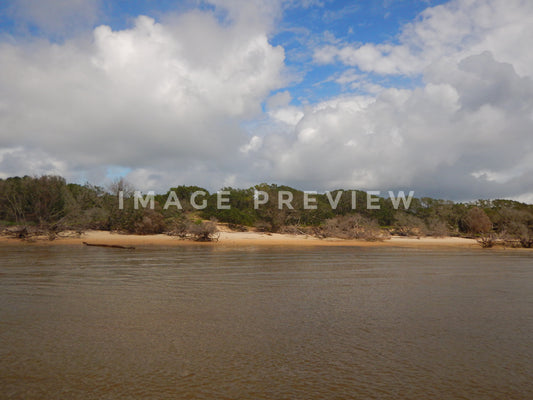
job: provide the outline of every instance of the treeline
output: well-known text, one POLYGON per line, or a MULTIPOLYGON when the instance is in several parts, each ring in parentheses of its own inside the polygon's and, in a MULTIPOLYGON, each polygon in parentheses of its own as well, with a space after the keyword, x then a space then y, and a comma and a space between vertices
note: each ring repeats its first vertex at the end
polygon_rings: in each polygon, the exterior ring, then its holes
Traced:
POLYGON ((414 236, 464 236, 478 238, 484 246, 489 247, 499 242, 514 246, 533 247, 533 206, 510 200, 481 200, 469 203, 457 203, 447 200, 427 198, 413 198, 407 208, 400 202, 399 207, 391 198, 375 197, 372 208, 367 207, 367 192, 341 190, 312 195, 312 209, 310 209, 303 192, 290 187, 271 184, 260 184, 247 189, 223 188, 225 194, 221 208, 220 196, 198 186, 176 186, 165 193, 153 195, 153 207, 137 207, 133 189, 122 179, 107 189, 89 184, 81 185, 67 182, 60 176, 24 177, 0 179, 0 225, 4 231, 16 232, 43 231, 52 237, 59 232, 95 229, 140 234, 164 233, 201 240, 210 240, 217 229, 214 221, 227 224, 233 230, 254 229, 267 232, 301 233, 323 237, 358 238, 370 240, 381 240, 391 235, 414 236), (280 205, 280 190, 291 195, 290 207, 280 205), (267 195, 268 201, 258 207, 256 191, 267 195), (194 193, 200 192, 202 207, 197 207, 194 193), (178 200, 179 206, 174 202, 168 207, 169 198, 178 200))

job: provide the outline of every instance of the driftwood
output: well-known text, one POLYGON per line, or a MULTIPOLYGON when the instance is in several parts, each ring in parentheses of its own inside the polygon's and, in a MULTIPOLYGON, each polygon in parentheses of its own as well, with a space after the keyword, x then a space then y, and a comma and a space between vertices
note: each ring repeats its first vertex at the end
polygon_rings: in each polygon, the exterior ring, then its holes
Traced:
POLYGON ((129 249, 135 249, 135 247, 131 246, 114 245, 106 244, 98 244, 92 243, 82 242, 84 245, 89 246, 103 247, 110 248, 129 249))

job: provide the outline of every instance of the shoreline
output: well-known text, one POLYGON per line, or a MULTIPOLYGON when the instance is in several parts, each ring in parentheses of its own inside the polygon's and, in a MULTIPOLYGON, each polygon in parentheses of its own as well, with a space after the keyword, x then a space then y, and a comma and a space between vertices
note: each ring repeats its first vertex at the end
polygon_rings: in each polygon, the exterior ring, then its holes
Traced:
POLYGON ((224 246, 310 246, 314 247, 329 246, 374 247, 391 247, 424 248, 436 247, 441 248, 482 248, 475 239, 452 237, 437 238, 433 237, 404 237, 394 236, 387 240, 379 241, 351 240, 330 238, 320 239, 312 236, 255 232, 232 232, 220 231, 218 241, 206 242, 196 242, 162 234, 152 235, 137 235, 113 233, 106 231, 88 231, 78 237, 61 237, 51 241, 45 238, 29 241, 25 241, 0 235, 0 244, 17 245, 78 245, 82 246, 84 242, 95 244, 126 246, 180 246, 199 245, 223 247, 224 246))

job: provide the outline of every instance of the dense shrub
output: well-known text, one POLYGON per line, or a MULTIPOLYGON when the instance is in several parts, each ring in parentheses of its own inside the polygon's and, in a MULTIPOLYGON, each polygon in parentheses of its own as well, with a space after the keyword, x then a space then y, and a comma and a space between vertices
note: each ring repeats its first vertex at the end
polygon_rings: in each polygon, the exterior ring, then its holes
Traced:
POLYGON ((325 222, 320 231, 321 237, 333 237, 345 239, 362 239, 370 241, 387 239, 389 237, 388 233, 380 228, 376 221, 357 214, 348 215, 329 219, 325 222))
POLYGON ((262 184, 246 189, 223 188, 228 193, 230 209, 217 209, 217 194, 195 186, 178 186, 173 189, 181 203, 166 210, 163 206, 168 197, 162 194, 155 195, 155 209, 134 209, 133 188, 123 178, 111 185, 108 190, 92 185, 67 184, 63 178, 57 176, 25 177, 0 179, 0 224, 4 226, 3 231, 12 236, 31 237, 35 235, 45 236, 49 231, 51 238, 66 230, 78 232, 87 229, 100 229, 139 234, 167 233, 196 240, 213 240, 216 236, 216 224, 201 219, 216 218, 233 229, 242 230, 255 226, 256 231, 312 234, 324 237, 374 240, 384 238, 390 233, 401 235, 422 236, 468 235, 480 238, 488 245, 504 243, 511 246, 533 247, 533 206, 510 200, 481 200, 466 204, 428 198, 414 198, 408 210, 394 208, 390 199, 379 198, 380 211, 365 209, 366 193, 359 191, 347 191, 313 195, 317 210, 305 210, 304 192, 285 186, 262 184), (200 201, 206 199, 207 207, 201 211, 194 208, 189 199, 195 191, 204 191, 200 201), (292 208, 280 207, 278 194, 281 190, 292 193, 292 208), (254 190, 265 192, 270 199, 267 203, 254 208, 254 190), (337 208, 330 207, 331 197, 336 199, 339 192, 337 208), (120 192, 124 193, 123 207, 119 207, 120 192), (357 214, 352 210, 354 198, 357 205, 357 214))
POLYGON ((462 220, 464 228, 468 233, 475 234, 480 234, 489 232, 492 228, 492 223, 486 213, 481 209, 477 207, 473 207, 467 212, 466 216, 462 220))
POLYGON ((427 231, 425 223, 422 219, 407 213, 402 212, 398 212, 395 217, 395 221, 393 225, 392 233, 397 235, 404 236, 421 236, 425 235, 427 231))

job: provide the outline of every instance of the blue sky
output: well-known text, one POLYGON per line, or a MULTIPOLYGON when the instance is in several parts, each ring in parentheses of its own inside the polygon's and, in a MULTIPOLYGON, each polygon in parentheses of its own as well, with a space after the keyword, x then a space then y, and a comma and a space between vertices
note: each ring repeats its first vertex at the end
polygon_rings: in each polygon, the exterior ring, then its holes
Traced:
MULTIPOLYGON (((301 98, 315 101, 324 96, 335 96, 339 90, 339 86, 327 81, 329 77, 341 73, 348 68, 339 63, 324 66, 312 64, 312 54, 309 48, 317 43, 332 41, 350 43, 368 43, 395 42, 403 24, 412 20, 427 7, 429 2, 419 1, 334 1, 326 3, 325 7, 290 8, 286 10, 278 31, 272 38, 272 43, 282 45, 286 50, 288 65, 306 72, 302 82, 291 87, 296 99, 301 98)), ((444 2, 433 1, 432 5, 444 2)), ((393 83, 402 81, 398 79, 393 83)))
POLYGON ((325 0, 210 0, 198 1, 6 0, 0 4, 0 178, 26 174, 61 174, 71 180, 104 184, 115 176, 124 176, 140 189, 162 190, 178 184, 199 184, 213 190, 227 185, 245 187, 262 181, 286 184, 305 190, 324 190, 342 187, 372 190, 415 190, 418 195, 433 195, 457 200, 502 197, 533 201, 533 129, 533 54, 529 51, 533 33, 533 2, 526 0, 329 1, 325 0))

